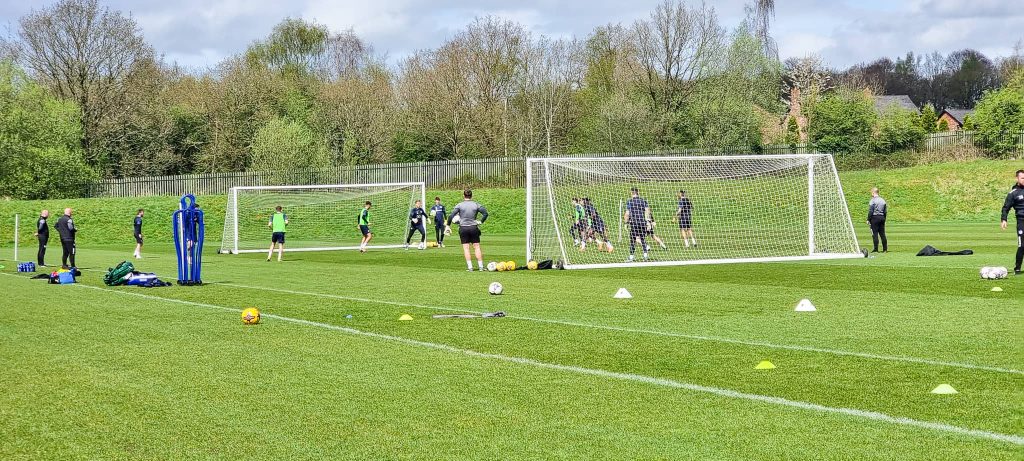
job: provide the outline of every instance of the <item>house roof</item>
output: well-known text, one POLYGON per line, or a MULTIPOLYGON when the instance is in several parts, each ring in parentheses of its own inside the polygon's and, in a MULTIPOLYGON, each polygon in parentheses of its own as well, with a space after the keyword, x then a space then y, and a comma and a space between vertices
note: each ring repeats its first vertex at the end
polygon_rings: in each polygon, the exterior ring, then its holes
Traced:
POLYGON ((897 104, 901 108, 912 111, 918 112, 919 108, 915 105, 908 95, 883 95, 881 96, 874 96, 874 102, 875 110, 879 113, 883 113, 887 108, 893 104, 897 104))
POLYGON ((974 113, 974 109, 945 109, 943 112, 949 115, 958 122, 962 125, 964 123, 966 116, 974 113))

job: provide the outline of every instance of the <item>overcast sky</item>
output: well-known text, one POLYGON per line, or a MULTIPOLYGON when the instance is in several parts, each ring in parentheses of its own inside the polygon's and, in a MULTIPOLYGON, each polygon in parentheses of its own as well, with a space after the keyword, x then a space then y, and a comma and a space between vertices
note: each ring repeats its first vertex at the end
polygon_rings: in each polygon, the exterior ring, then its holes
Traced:
MULTIPOLYGON (((417 49, 434 47, 468 24, 476 16, 495 15, 518 21, 534 32, 548 35, 585 37, 595 26, 611 23, 627 24, 650 13, 661 0, 503 0, 130 0, 101 0, 106 6, 133 14, 150 43, 168 60, 196 69, 215 65, 224 57, 240 52, 253 41, 264 37, 283 17, 302 17, 320 22, 336 30, 353 29, 393 63, 417 49)), ((778 43, 782 57, 819 53, 831 67, 841 68, 883 56, 898 57, 910 50, 921 53, 936 51, 945 53, 962 48, 976 48, 990 57, 1010 55, 1013 45, 1024 37, 1024 0, 776 0, 776 16, 771 31, 778 43)), ((0 0, 0 22, 8 31, 15 27, 19 17, 31 10, 54 3, 49 1, 0 0)), ((708 0, 718 12, 724 26, 733 27, 742 19, 744 0, 708 0)))

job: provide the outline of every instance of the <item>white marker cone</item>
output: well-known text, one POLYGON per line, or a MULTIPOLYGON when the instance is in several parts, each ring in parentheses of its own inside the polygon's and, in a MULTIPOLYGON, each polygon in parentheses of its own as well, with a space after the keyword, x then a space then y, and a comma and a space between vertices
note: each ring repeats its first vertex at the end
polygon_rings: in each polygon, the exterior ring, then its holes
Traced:
POLYGON ((633 297, 629 291, 625 288, 620 288, 615 294, 612 298, 619 299, 629 299, 633 298, 633 297))
POLYGON ((813 312, 817 310, 810 300, 806 299, 802 299, 797 305, 793 311, 800 312, 813 312))

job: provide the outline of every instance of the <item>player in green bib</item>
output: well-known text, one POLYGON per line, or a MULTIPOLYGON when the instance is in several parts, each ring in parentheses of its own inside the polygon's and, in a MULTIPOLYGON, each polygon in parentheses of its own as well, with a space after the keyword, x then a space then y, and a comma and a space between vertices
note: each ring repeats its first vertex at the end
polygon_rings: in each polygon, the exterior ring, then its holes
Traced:
POLYGON ((286 227, 289 222, 286 214, 282 210, 282 206, 277 206, 275 212, 268 221, 268 225, 272 230, 272 242, 268 254, 267 261, 270 262, 276 245, 278 249, 278 262, 282 261, 282 257, 284 248, 285 240, 286 227))

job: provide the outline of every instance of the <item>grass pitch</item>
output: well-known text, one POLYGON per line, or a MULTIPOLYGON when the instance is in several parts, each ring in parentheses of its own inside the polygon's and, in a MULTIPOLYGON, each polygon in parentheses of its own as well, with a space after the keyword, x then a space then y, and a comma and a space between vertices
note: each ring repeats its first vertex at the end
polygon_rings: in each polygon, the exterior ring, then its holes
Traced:
MULTIPOLYGON (((0 273, 0 459, 228 459, 1022 459, 1024 450, 1024 277, 989 283, 977 278, 981 265, 1008 265, 1014 241, 994 224, 895 224, 890 224, 891 253, 863 260, 576 271, 466 273, 460 248, 289 254, 284 263, 264 262, 265 254, 206 257, 203 287, 102 287, 102 271, 131 254, 132 246, 83 246, 78 257, 86 272, 77 286, 54 286, 13 273, 13 261, 0 273), (945 249, 974 249, 974 257, 917 258, 912 255, 926 243, 945 249), (432 313, 507 311, 508 318, 433 320, 432 313), (266 315, 259 326, 243 326, 238 312, 253 305, 266 315), (800 298, 811 298, 819 312, 792 312, 800 298), (960 394, 936 396, 929 391, 946 382, 960 394), (488 283, 503 282, 505 295, 488 296, 488 283), (629 288, 635 299, 611 299, 619 287, 629 288), (763 359, 775 363, 773 371, 753 369, 763 359)), ((522 260, 522 236, 484 234, 486 260, 522 260)), ((173 281, 176 263, 169 246, 153 246, 138 267, 173 281)))

